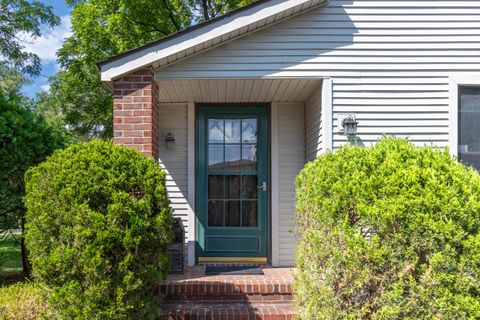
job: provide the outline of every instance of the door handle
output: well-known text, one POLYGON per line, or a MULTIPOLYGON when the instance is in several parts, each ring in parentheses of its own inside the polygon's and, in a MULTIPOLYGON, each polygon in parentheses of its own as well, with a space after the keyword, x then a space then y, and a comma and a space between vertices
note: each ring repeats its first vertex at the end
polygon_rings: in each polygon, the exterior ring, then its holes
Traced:
POLYGON ((257 185, 257 189, 262 189, 262 191, 267 191, 267 186, 266 182, 263 182, 262 185, 258 186, 257 185))

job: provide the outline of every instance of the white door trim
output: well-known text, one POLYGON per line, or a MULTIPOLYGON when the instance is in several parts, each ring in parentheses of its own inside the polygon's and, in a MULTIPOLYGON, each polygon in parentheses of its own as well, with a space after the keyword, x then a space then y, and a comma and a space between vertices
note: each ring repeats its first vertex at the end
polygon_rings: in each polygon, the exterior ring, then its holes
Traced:
POLYGON ((196 259, 195 255, 196 251, 196 226, 195 203, 195 132, 195 103, 189 101, 187 108, 187 139, 188 151, 187 155, 188 159, 188 219, 189 235, 187 248, 188 262, 188 266, 193 267, 196 259))

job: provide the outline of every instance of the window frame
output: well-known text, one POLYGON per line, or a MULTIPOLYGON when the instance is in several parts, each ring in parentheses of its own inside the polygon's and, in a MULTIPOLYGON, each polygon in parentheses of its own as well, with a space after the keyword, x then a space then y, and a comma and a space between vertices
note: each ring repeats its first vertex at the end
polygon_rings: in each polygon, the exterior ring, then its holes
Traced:
POLYGON ((480 76, 475 76, 455 75, 450 77, 449 90, 450 94, 449 97, 449 106, 450 104, 449 113, 449 151, 452 156, 458 157, 458 149, 459 127, 459 118, 458 120, 459 112, 459 87, 480 87, 480 76))

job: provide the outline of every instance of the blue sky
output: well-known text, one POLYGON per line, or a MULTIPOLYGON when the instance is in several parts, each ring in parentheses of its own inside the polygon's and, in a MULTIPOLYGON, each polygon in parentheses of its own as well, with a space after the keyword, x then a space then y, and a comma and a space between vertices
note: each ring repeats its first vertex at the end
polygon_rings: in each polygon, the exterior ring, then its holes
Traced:
POLYGON ((54 29, 52 29, 45 27, 42 28, 42 36, 36 39, 29 39, 25 45, 27 51, 35 53, 41 58, 42 64, 42 71, 40 76, 33 78, 31 83, 23 86, 22 92, 28 96, 33 97, 40 91, 49 89, 48 84, 48 77, 54 75, 59 68, 59 66, 56 60, 56 52, 62 45, 63 39, 71 35, 70 26, 70 15, 71 9, 66 5, 64 0, 41 0, 41 2, 52 6, 55 12, 61 19, 61 24, 54 29))

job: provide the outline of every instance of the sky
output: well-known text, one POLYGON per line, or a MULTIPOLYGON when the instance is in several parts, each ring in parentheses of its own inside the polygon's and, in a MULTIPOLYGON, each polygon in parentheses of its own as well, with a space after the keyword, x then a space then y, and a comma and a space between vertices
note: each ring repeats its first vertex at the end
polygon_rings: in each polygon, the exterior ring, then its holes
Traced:
POLYGON ((22 92, 30 97, 35 97, 36 93, 43 91, 47 91, 49 89, 48 82, 48 77, 53 76, 60 67, 56 60, 56 51, 61 48, 63 39, 71 35, 71 29, 70 31, 71 22, 70 15, 71 9, 66 5, 64 0, 41 0, 41 2, 52 6, 55 12, 61 19, 61 24, 53 29, 46 27, 42 27, 42 36, 36 39, 27 39, 27 43, 25 45, 26 51, 32 52, 36 54, 40 57, 42 64, 42 70, 41 75, 33 78, 31 83, 27 84, 22 87, 22 92))

